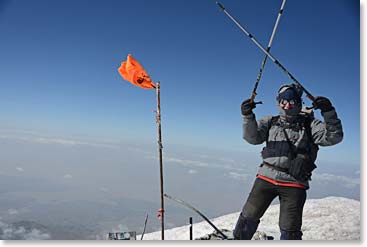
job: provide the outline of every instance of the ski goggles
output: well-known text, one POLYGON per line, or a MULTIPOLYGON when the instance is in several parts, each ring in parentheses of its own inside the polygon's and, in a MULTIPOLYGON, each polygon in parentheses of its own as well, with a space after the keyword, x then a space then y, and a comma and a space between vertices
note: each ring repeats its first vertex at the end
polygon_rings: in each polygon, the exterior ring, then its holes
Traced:
POLYGON ((297 100, 293 99, 290 100, 286 99, 280 99, 279 102, 280 104, 285 105, 288 103, 291 105, 296 105, 297 104, 297 100))

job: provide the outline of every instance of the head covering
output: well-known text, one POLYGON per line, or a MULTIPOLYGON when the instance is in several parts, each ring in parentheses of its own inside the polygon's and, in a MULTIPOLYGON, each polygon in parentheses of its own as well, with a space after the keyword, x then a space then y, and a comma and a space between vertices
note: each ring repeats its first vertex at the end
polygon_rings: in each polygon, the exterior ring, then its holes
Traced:
POLYGON ((278 91, 277 99, 278 103, 281 99, 292 100, 297 100, 297 102, 301 102, 303 91, 299 86, 293 83, 294 84, 288 84, 282 85, 278 91))
POLYGON ((302 98, 303 90, 297 85, 293 83, 292 84, 288 84, 282 85, 278 91, 277 97, 276 97, 281 118, 282 117, 286 117, 287 119, 295 117, 299 114, 302 109, 302 98), (279 103, 281 99, 291 100, 295 100, 296 102, 295 106, 291 109, 284 109, 280 107, 279 103))

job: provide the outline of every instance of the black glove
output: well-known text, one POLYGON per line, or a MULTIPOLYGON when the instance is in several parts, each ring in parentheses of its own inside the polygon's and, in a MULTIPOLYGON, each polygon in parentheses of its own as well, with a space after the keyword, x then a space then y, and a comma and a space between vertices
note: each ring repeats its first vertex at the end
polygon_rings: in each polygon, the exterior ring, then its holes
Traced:
POLYGON ((241 109, 242 115, 249 115, 253 113, 252 110, 252 109, 256 108, 256 104, 252 101, 250 100, 252 99, 247 99, 244 101, 243 102, 241 106, 241 109))
POLYGON ((306 155, 298 154, 297 154, 296 158, 290 161, 289 172, 289 174, 298 180, 304 181, 311 180, 312 171, 316 168, 316 166, 306 155))
POLYGON ((316 97, 313 103, 314 108, 316 109, 320 109, 322 113, 323 112, 327 112, 333 110, 334 108, 331 103, 329 99, 325 97, 321 96, 317 96, 319 97, 316 97))

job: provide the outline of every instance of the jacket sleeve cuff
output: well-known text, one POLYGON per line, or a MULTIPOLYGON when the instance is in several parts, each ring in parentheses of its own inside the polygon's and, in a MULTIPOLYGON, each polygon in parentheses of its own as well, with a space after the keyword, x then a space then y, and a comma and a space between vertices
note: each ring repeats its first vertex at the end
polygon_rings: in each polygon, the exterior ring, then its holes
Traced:
POLYGON ((325 120, 327 119, 331 119, 336 117, 336 112, 334 107, 332 110, 325 112, 321 112, 321 114, 324 118, 325 120))
POLYGON ((247 120, 254 119, 255 119, 255 114, 253 113, 247 115, 243 115, 243 118, 247 120))

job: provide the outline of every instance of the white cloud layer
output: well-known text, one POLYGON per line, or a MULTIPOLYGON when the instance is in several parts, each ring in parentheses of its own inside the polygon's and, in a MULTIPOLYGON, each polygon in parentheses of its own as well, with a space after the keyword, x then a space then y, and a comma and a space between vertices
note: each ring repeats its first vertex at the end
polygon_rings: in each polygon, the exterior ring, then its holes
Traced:
POLYGON ((247 174, 232 172, 230 172, 226 174, 228 175, 228 176, 234 179, 240 180, 243 181, 247 179, 249 179, 247 178, 251 175, 247 174))
POLYGON ((199 172, 196 170, 191 169, 187 172, 190 174, 196 174, 199 172))
POLYGON ((62 177, 65 179, 71 179, 74 177, 70 174, 66 174, 62 177))
POLYGON ((14 140, 20 142, 29 142, 41 144, 55 144, 67 146, 75 146, 80 145, 96 147, 107 148, 119 149, 120 147, 119 145, 115 144, 101 143, 84 141, 73 139, 60 138, 42 137, 33 137, 35 136, 29 137, 10 136, 8 135, 0 135, 0 139, 5 139, 14 140))
POLYGON ((166 156, 165 161, 169 162, 178 163, 178 164, 192 166, 205 167, 209 166, 209 164, 205 162, 199 161, 190 160, 182 159, 167 157, 166 156))
POLYGON ((11 208, 12 209, 8 209, 7 211, 9 215, 14 215, 18 214, 18 210, 11 208))
POLYGON ((13 227, 13 226, 0 221, 0 239, 5 240, 46 240, 51 238, 49 234, 41 231, 41 230, 35 228, 31 229, 28 230, 21 226, 19 227, 13 227))
POLYGON ((16 170, 20 172, 24 172, 24 169, 20 167, 16 167, 16 170))
POLYGON ((319 182, 336 182, 350 189, 361 186, 360 185, 360 179, 358 178, 352 178, 344 176, 335 175, 326 173, 320 173, 322 174, 315 173, 313 176, 313 180, 319 182))

